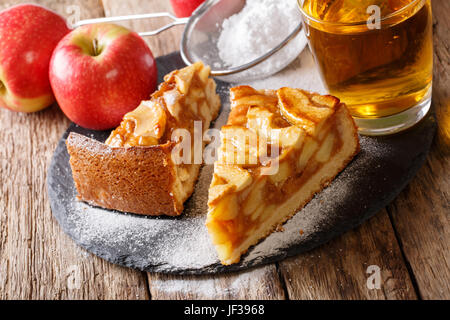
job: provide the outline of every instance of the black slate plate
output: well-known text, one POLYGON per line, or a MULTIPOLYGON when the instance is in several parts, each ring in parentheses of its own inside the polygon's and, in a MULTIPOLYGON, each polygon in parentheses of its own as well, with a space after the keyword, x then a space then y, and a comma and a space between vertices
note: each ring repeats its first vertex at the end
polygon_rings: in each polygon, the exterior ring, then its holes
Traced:
MULTIPOLYGON (((48 174, 48 189, 53 214, 65 232, 80 246, 106 260, 116 264, 151 272, 182 274, 208 274, 241 270, 278 261, 311 249, 359 225, 382 209, 397 196, 424 163, 436 130, 434 118, 430 116, 414 128, 401 134, 380 138, 361 137, 362 151, 330 186, 317 195, 308 205, 285 224, 283 232, 274 233, 257 245, 251 248, 238 264, 226 268, 219 263, 204 226, 208 188, 213 169, 208 165, 203 168, 193 196, 187 201, 184 216, 176 218, 150 218, 116 212, 94 207, 77 201, 65 141, 71 130, 104 141, 110 133, 89 131, 73 125, 66 131, 56 150, 48 174)), ((177 52, 157 59, 160 76, 185 65, 177 52)), ((226 122, 229 108, 228 97, 228 84, 218 81, 218 90, 223 102, 223 111, 214 126, 218 128, 226 122)))

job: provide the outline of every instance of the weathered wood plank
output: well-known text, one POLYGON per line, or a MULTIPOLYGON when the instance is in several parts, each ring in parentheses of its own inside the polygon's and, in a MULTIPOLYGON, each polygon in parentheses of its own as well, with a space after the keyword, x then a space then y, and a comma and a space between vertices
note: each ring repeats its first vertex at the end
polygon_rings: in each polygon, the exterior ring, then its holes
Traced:
POLYGON ((279 269, 284 278, 290 299, 322 299, 326 300, 351 299, 417 299, 407 270, 405 266, 387 214, 384 210, 355 230, 347 233, 335 239, 329 243, 312 251, 284 261, 280 263, 279 269), (374 277, 370 278, 378 267, 380 276, 379 288, 367 286, 367 283, 376 284, 374 277))
MULTIPOLYGON (((148 280, 152 299, 284 299, 283 289, 274 265, 267 267, 261 268, 244 273, 218 276, 198 277, 171 276, 154 274, 148 274, 148 280)), ((124 1, 110 0, 103 0, 105 15, 109 16, 150 12, 172 12, 170 1, 146 0, 128 0, 124 1)), ((178 50, 184 26, 177 26, 156 37, 145 38, 156 57, 178 50)), ((168 21, 167 19, 156 20, 134 21, 123 24, 137 32, 156 29, 168 21)))
POLYGON ((156 274, 149 274, 149 282, 151 295, 152 299, 159 300, 182 300, 186 299, 203 300, 207 300, 211 299, 218 300, 281 300, 286 298, 283 288, 280 282, 275 265, 260 268, 244 272, 232 274, 225 274, 214 276, 172 276, 156 274))
MULTIPOLYGON (((29 115, 0 110, 0 140, 3 146, 0 150, 0 224, 0 299, 149 299, 148 291, 143 273, 117 267, 89 254, 76 246, 61 230, 52 216, 49 205, 46 187, 46 173, 52 155, 58 141, 69 122, 56 105, 44 111, 29 115)), ((103 15, 103 9, 98 0, 78 0, 56 1, 35 1, 66 16, 73 14, 73 5, 79 6, 81 18, 99 17, 103 15)), ((0 3, 0 10, 18 2, 30 2, 26 1, 8 1, 0 3)))
POLYGON ((450 72, 450 36, 448 32, 450 25, 448 14, 450 10, 450 1, 432 1, 435 21, 434 30, 435 66, 433 86, 433 105, 438 124, 438 133, 426 164, 411 183, 388 209, 392 217, 402 249, 413 273, 421 297, 425 299, 450 299, 450 170, 450 72))
POLYGON ((28 3, 33 3, 38 4, 53 10, 67 18, 71 17, 77 14, 78 7, 79 9, 80 19, 85 19, 104 16, 103 7, 100 0, 33 0, 7 0, 0 3, 0 10, 10 7, 17 4, 28 3))

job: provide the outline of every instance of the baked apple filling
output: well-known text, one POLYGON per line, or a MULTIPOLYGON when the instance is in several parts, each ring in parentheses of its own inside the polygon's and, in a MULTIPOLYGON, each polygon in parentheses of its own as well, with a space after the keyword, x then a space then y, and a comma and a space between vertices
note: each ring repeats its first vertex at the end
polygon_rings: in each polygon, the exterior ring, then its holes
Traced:
POLYGON ((243 253, 260 239, 266 236, 291 217, 295 211, 303 206, 350 161, 357 151, 359 146, 356 136, 356 128, 344 105, 336 98, 329 96, 321 96, 296 89, 284 88, 277 91, 269 90, 258 91, 248 87, 238 87, 231 90, 232 109, 227 125, 222 130, 222 141, 209 193, 209 210, 206 224, 221 261, 225 264, 237 263, 243 253), (349 128, 352 139, 351 151, 340 159, 345 141, 343 124, 350 124, 349 128), (329 172, 327 165, 334 159, 339 162, 337 171, 329 172), (296 196, 301 191, 304 197, 296 196), (310 187, 311 181, 316 185, 310 187))
POLYGON ((217 116, 220 99, 215 93, 216 85, 214 81, 209 78, 210 68, 199 62, 189 67, 175 71, 165 76, 165 81, 157 92, 153 94, 151 100, 142 102, 138 108, 125 115, 120 126, 112 132, 106 143, 112 147, 150 146, 167 143, 171 138, 172 130, 181 129, 186 129, 193 134, 194 122, 201 121, 209 127, 209 123, 217 116))

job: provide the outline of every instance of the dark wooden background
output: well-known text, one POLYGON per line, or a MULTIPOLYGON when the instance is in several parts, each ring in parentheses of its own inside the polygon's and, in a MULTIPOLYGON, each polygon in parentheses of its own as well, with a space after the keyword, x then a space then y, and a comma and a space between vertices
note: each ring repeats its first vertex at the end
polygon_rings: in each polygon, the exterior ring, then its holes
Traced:
MULTIPOLYGON (((450 79, 449 74, 450 18, 450 0, 433 0, 435 59, 433 106, 439 125, 439 131, 425 165, 411 183, 394 202, 361 227, 338 238, 325 246, 279 263, 241 273, 208 277, 171 276, 139 272, 110 264, 77 247, 61 230, 51 214, 46 188, 46 173, 53 151, 70 122, 56 106, 35 114, 19 114, 0 109, 0 299, 286 299, 450 299, 450 232, 449 225, 450 161, 450 79), (372 265, 380 266, 381 274, 381 289, 368 289, 366 269, 372 265)), ((55 10, 65 16, 72 16, 78 6, 82 19, 98 17, 171 10, 169 0, 40 0, 35 2, 55 10)), ((183 27, 181 26, 147 40, 156 57, 177 50, 183 27)), ((144 31, 168 21, 164 20, 132 22, 127 25, 137 31, 144 31)), ((0 0, 0 10, 18 3, 31 1, 0 0)))

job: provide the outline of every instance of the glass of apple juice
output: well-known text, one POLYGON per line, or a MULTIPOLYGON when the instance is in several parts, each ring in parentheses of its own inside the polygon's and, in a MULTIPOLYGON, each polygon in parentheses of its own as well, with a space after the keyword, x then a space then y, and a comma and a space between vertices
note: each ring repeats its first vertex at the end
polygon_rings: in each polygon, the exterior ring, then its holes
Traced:
POLYGON ((359 128, 361 134, 370 135, 385 135, 395 133, 411 127, 420 121, 430 109, 431 99, 433 64, 432 17, 431 0, 298 0, 309 45, 319 69, 323 81, 329 92, 347 104, 359 128))

